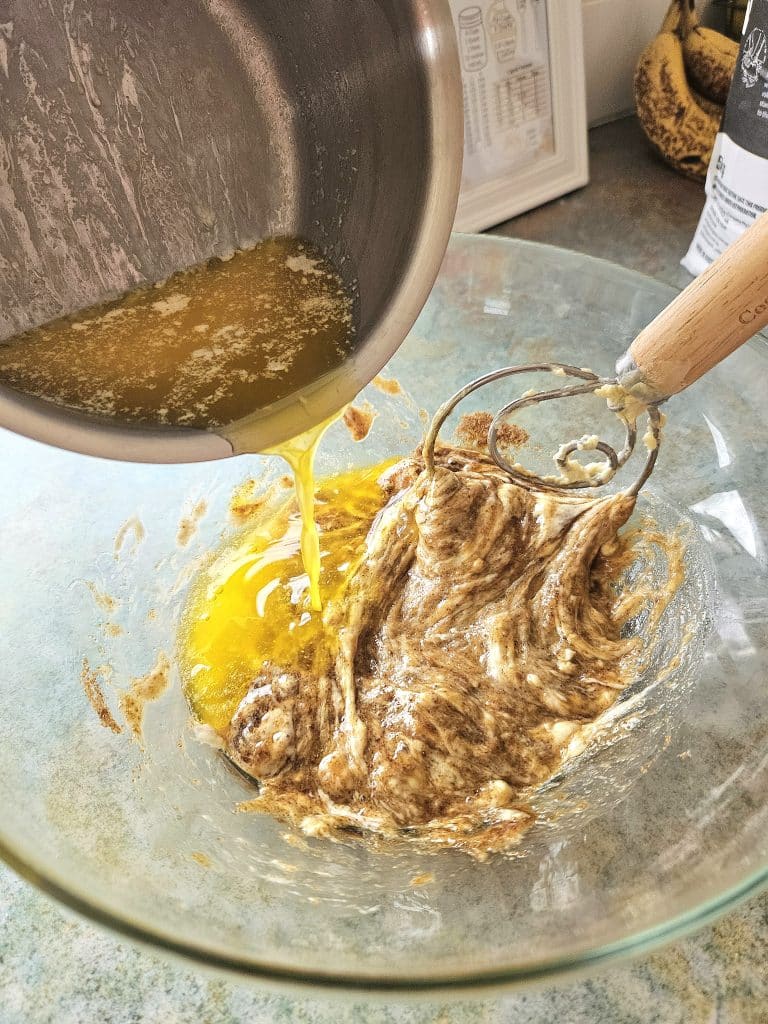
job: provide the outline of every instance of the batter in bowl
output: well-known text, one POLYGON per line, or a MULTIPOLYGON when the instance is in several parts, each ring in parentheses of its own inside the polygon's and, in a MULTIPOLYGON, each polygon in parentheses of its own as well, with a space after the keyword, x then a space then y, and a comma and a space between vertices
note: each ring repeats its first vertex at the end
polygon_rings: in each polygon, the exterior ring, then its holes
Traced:
POLYGON ((659 538, 651 528, 625 528, 636 501, 622 493, 593 499, 536 494, 514 484, 483 452, 443 446, 430 476, 419 453, 383 470, 359 471, 321 487, 318 516, 325 561, 323 613, 312 612, 302 587, 291 501, 285 501, 259 524, 251 540, 214 563, 194 593, 187 616, 181 662, 191 705, 229 757, 259 788, 244 809, 269 812, 316 836, 351 830, 384 836, 406 835, 432 844, 458 847, 480 857, 509 846, 532 821, 527 795, 584 744, 587 728, 642 674, 659 620, 682 578, 683 552, 679 538, 659 538), (248 649, 238 651, 238 628, 248 649))

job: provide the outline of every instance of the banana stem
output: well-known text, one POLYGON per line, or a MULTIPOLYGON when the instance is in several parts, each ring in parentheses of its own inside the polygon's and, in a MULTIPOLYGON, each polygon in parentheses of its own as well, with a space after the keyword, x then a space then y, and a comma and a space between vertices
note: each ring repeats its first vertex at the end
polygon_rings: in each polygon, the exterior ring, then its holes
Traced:
POLYGON ((695 0, 679 0, 680 14, 680 21, 679 26, 680 32, 680 36, 683 40, 693 31, 698 27, 699 23, 695 0))

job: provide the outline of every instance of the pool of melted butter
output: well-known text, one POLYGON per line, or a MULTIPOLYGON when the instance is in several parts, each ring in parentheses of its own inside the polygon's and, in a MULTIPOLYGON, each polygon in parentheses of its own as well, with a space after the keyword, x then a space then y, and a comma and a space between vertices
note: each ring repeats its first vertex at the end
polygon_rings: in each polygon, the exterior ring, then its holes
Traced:
MULTIPOLYGON (((223 732, 255 677, 267 661, 295 671, 317 672, 331 646, 326 640, 321 610, 313 607, 310 583, 314 573, 324 602, 339 596, 360 561, 368 532, 386 497, 378 479, 397 459, 320 480, 315 490, 314 517, 320 531, 316 556, 305 565, 302 556, 303 513, 289 497, 274 510, 258 513, 253 524, 237 534, 212 560, 193 588, 181 628, 179 649, 180 667, 187 697, 197 720, 223 732)), ((296 482, 299 492, 313 489, 306 464, 298 470, 305 478, 296 482)))

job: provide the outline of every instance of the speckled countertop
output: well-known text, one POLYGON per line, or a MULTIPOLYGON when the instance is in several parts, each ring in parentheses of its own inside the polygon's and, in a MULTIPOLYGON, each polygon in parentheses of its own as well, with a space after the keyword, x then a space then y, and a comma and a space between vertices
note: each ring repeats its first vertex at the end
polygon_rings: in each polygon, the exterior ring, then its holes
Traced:
MULTIPOLYGON (((499 999, 451 1005, 347 1002, 275 995, 249 985, 218 979, 130 946, 76 918, 6 870, 0 868, 0 1024, 276 1024, 281 1021, 308 1024, 553 1024, 764 1024, 768 1019, 768 894, 761 895, 698 934, 636 962, 606 969, 593 977, 499 999)), ((591 133, 592 183, 586 189, 498 227, 495 233, 547 242, 597 255, 680 286, 689 279, 677 262, 689 243, 703 201, 702 187, 680 178, 650 157, 635 122, 631 119, 598 128, 591 133)))

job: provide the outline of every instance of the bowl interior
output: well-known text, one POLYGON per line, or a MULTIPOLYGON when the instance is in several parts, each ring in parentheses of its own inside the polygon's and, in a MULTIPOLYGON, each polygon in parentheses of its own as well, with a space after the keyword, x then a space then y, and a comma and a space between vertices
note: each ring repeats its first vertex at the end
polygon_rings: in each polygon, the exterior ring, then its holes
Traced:
MULTIPOLYGON (((757 339, 672 403, 658 466, 640 504, 665 528, 686 524, 688 578, 666 618, 664 662, 680 654, 669 674, 653 670, 616 706, 593 746, 538 794, 539 820, 512 854, 479 864, 461 854, 400 848, 376 854, 360 843, 304 839, 269 817, 234 813, 251 789, 195 738, 177 679, 147 713, 143 746, 102 726, 85 699, 80 679, 84 659, 100 673, 109 704, 164 653, 173 658, 177 624, 190 580, 206 552, 231 530, 226 509, 235 485, 252 476, 265 486, 285 471, 274 459, 244 458, 193 466, 131 466, 73 455, 0 433, 5 485, 0 496, 0 581, 3 743, 0 747, 0 847, 13 864, 69 903, 126 931, 211 962, 259 974, 352 984, 462 984, 497 978, 513 980, 622 950, 668 935, 763 880, 768 862, 768 702, 764 665, 768 643, 766 408, 763 395, 768 352, 757 339), (203 498, 208 509, 186 547, 178 544, 179 521, 203 498)), ((415 328, 386 371, 408 394, 391 396, 371 385, 363 396, 380 412, 366 441, 356 445, 338 424, 321 447, 320 474, 411 450, 423 436, 423 416, 467 380, 499 365, 555 359, 609 372, 618 353, 673 295, 672 289, 603 262, 545 247, 490 238, 454 236, 436 287, 415 328)), ((466 408, 496 408, 511 397, 508 385, 475 395, 466 408)), ((554 420, 536 419, 545 438, 554 420)))

